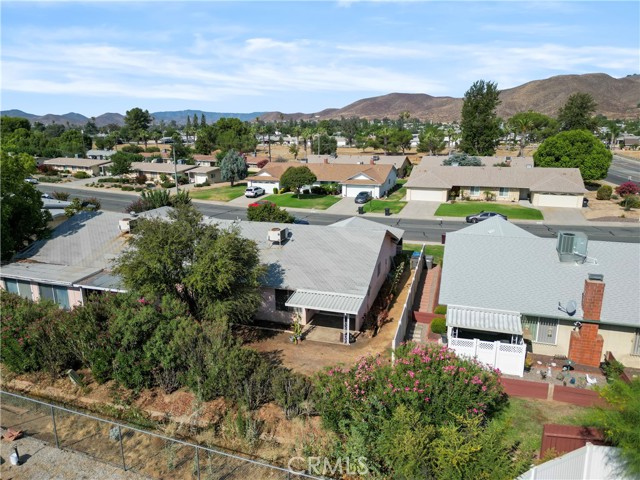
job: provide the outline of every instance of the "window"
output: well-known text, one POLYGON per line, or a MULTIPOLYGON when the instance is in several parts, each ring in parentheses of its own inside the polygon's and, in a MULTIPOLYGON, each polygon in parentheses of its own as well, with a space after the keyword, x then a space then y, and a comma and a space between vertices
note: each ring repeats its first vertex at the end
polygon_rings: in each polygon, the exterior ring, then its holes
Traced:
POLYGON ((635 355, 640 355, 640 329, 637 329, 635 335, 634 346, 632 354, 635 355))
POLYGON ((557 319, 553 319, 541 317, 532 317, 523 317, 522 322, 523 330, 528 330, 532 342, 550 344, 556 344, 558 321, 557 319))
POLYGON ((278 311, 285 311, 289 312, 294 310, 292 307, 287 307, 286 304, 287 300, 293 295, 294 291, 280 289, 276 289, 275 293, 276 309, 278 311))
POLYGON ((44 285, 40 285, 40 297, 43 299, 50 300, 62 307, 66 309, 70 309, 68 294, 67 289, 64 287, 44 285))
POLYGON ((498 196, 504 198, 504 197, 508 197, 509 191, 509 189, 504 187, 499 188, 499 192, 498 196))
POLYGON ((480 187, 476 186, 474 186, 470 188, 470 196, 479 196, 480 194, 480 187))
POLYGON ((6 290, 11 293, 17 294, 25 298, 32 300, 32 294, 31 287, 30 283, 22 281, 11 279, 4 279, 6 290))

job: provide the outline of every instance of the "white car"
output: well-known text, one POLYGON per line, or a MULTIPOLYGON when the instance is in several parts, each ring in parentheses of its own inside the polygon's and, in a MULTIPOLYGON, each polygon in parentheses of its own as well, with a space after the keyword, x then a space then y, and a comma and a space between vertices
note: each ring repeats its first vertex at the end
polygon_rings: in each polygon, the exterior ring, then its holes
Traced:
POLYGON ((32 177, 27 177, 29 178, 25 178, 25 182, 33 184, 37 184, 39 183, 38 180, 32 177))
POLYGON ((253 198, 258 197, 265 194, 265 190, 263 188, 259 187, 248 187, 245 191, 245 196, 249 198, 253 198))

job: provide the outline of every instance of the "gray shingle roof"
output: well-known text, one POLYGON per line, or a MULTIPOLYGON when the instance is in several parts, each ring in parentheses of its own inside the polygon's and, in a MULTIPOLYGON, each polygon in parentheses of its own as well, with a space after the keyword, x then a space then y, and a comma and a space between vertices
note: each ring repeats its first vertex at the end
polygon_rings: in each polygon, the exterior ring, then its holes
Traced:
POLYGON ((584 183, 578 168, 528 168, 523 169, 507 167, 453 167, 441 166, 427 169, 429 170, 414 169, 411 174, 409 180, 406 184, 406 188, 451 188, 455 186, 465 186, 519 188, 528 189, 534 192, 548 192, 574 194, 585 194, 584 183))
POLYGON ((556 250, 556 240, 515 234, 513 230, 504 235, 486 235, 486 229, 493 223, 505 220, 494 218, 447 235, 439 303, 471 307, 515 311, 525 314, 555 318, 582 319, 581 299, 585 281, 591 273, 604 275, 605 290, 601 318, 602 323, 640 327, 640 244, 593 241, 588 241, 588 260, 584 263, 561 263, 556 250), (576 315, 570 317, 558 310, 558 302, 564 305, 571 300, 575 300, 579 306, 576 315))
POLYGON ((93 159, 76 158, 72 158, 58 157, 59 158, 48 159, 43 161, 43 164, 47 165, 64 167, 65 166, 75 167, 90 168, 103 165, 110 163, 110 161, 105 159, 101 160, 93 159))

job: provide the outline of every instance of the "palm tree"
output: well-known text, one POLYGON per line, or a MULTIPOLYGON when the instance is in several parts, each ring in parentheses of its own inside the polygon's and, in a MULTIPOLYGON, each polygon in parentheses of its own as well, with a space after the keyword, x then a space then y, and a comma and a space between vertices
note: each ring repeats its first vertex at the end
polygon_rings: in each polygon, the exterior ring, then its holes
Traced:
POLYGON ((515 120, 513 125, 514 129, 519 135, 519 150, 518 157, 524 157, 524 150, 527 144, 528 136, 531 131, 534 127, 534 125, 531 119, 524 117, 520 117, 515 120))
POLYGON ((313 131, 311 128, 307 127, 302 130, 301 135, 303 139, 304 143, 305 157, 307 156, 307 151, 308 143, 309 139, 311 139, 313 135, 313 131))
POLYGON ((388 154, 388 150, 387 145, 388 145, 388 141, 393 132, 391 128, 385 126, 379 130, 377 136, 381 137, 383 141, 383 147, 385 154, 388 154))

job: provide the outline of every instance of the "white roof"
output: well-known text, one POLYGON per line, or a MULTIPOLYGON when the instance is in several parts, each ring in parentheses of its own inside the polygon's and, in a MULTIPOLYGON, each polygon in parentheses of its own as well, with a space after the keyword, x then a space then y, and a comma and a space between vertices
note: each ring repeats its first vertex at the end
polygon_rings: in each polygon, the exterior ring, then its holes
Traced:
POLYGON ((496 222, 507 222, 500 218, 493 218, 458 231, 447 234, 439 301, 443 304, 493 310, 513 311, 525 315, 559 318, 575 321, 582 318, 581 300, 585 282, 590 274, 603 274, 605 286, 600 323, 640 327, 640 259, 640 244, 615 242, 589 241, 587 247, 587 258, 585 262, 560 262, 556 249, 556 239, 542 238, 528 235, 518 227, 514 226, 504 229, 504 234, 486 235, 487 228, 496 222), (577 301, 578 309, 574 316, 570 317, 558 309, 558 304, 566 305, 571 300, 577 301))
POLYGON ((56 166, 66 166, 75 167, 90 168, 103 165, 111 162, 105 159, 100 160, 96 159, 73 158, 59 157, 58 158, 48 159, 43 161, 43 164, 47 165, 56 166))
POLYGON ((349 295, 326 292, 321 292, 305 290, 298 290, 286 301, 286 306, 293 307, 308 308, 316 310, 334 312, 340 313, 357 314, 366 297, 362 295, 349 295))

